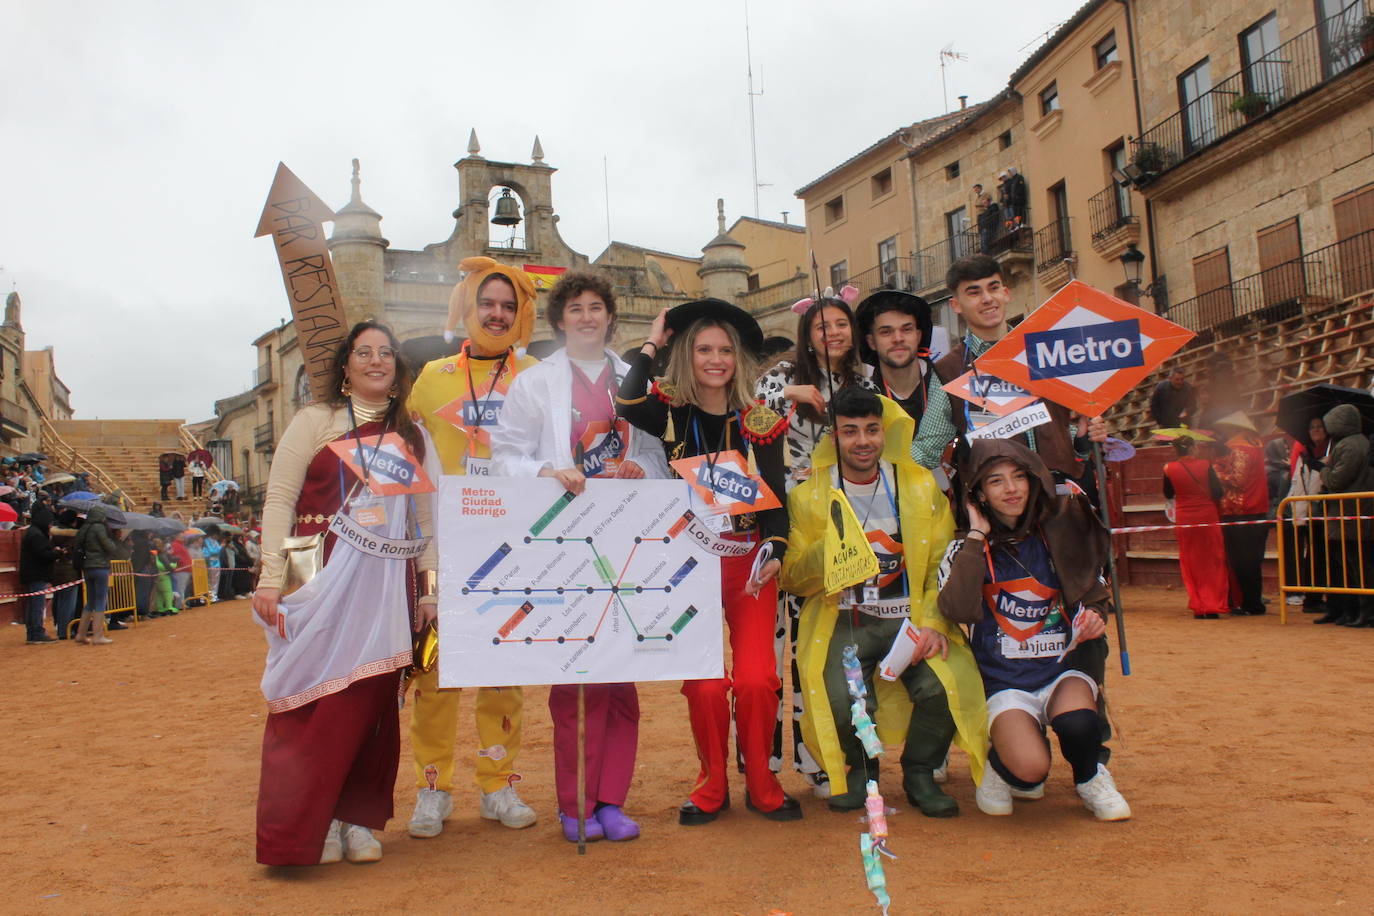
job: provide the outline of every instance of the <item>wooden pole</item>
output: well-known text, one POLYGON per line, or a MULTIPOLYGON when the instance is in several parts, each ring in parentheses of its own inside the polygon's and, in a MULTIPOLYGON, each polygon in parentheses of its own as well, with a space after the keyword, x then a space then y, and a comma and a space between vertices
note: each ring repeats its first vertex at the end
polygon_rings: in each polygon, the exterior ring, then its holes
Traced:
POLYGON ((576 769, 577 789, 578 854, 584 856, 586 849, 586 833, 585 810, 586 803, 585 780, 585 768, 586 764, 585 751, 585 698, 584 685, 579 684, 577 688, 577 765, 576 769))
POLYGON ((1130 676, 1131 669, 1124 625, 1124 610, 1121 600, 1115 560, 1115 543, 1111 533, 1111 521, 1108 503, 1108 481, 1100 443, 1092 442, 1092 451, 1097 480, 1100 513, 1102 522, 1108 533, 1109 544, 1108 559, 1108 567, 1116 619, 1116 626, 1118 637, 1119 659, 1123 676, 1130 676))

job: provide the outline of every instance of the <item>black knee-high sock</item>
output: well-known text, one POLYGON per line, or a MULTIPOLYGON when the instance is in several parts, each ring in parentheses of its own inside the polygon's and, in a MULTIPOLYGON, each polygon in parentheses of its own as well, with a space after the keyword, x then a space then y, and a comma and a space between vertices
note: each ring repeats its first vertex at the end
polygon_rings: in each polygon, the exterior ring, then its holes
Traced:
POLYGON ((1101 741, 1099 717, 1094 709, 1078 709, 1060 714, 1051 720, 1050 725, 1057 735, 1062 755, 1072 768, 1075 783, 1080 785, 1096 777, 1101 741))
POLYGON ((1014 775, 1007 767, 998 754, 996 748, 992 747, 989 752, 988 763, 1006 783, 1014 788, 1027 791, 1036 787, 1040 783, 1026 781, 1014 775))

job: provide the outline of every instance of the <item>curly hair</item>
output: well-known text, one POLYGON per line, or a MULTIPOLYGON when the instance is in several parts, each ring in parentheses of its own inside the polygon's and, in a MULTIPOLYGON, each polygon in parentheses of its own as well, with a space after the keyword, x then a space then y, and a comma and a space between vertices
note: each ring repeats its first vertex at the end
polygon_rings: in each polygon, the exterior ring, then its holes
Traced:
POLYGON ((592 292, 599 296, 605 305, 610 321, 607 333, 607 340, 612 339, 615 333, 617 308, 612 278, 604 272, 590 268, 574 268, 564 272, 551 290, 546 310, 546 317, 557 340, 562 341, 565 335, 559 326, 563 319, 564 308, 568 300, 587 292, 592 292))
POLYGON ((423 462, 425 455, 423 438, 408 409, 407 402, 416 376, 402 352, 399 342, 389 327, 379 322, 369 319, 355 324, 337 350, 331 368, 328 403, 333 406, 345 406, 349 398, 342 393, 346 367, 356 340, 366 330, 376 330, 385 334, 395 355, 395 392, 383 422, 384 428, 398 432, 417 458, 423 462))

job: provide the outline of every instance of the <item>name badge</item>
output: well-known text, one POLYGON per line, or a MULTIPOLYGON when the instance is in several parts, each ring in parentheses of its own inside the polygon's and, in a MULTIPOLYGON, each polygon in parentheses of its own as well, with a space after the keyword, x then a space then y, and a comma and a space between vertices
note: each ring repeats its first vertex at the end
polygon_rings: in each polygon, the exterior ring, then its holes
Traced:
POLYGON ((1026 659, 1053 658, 1061 653, 1065 646, 1065 632, 1047 633, 1043 632, 1029 638, 1024 643, 1005 635, 1000 636, 1002 656, 1009 659, 1026 659))
POLYGON ((385 506, 380 499, 366 499, 353 502, 353 517, 359 524, 370 528, 385 525, 387 517, 385 506))
POLYGON ((467 476, 490 476, 491 462, 491 458, 480 458, 468 456, 465 461, 465 472, 467 476))

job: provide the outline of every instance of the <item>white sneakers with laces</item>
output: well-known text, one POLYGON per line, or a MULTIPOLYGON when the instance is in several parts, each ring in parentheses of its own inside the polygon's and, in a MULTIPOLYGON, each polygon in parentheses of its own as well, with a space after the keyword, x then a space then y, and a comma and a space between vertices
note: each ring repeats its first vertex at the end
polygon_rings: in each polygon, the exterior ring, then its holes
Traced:
POLYGON ((418 838, 431 838, 440 835, 443 829, 443 823, 453 812, 453 803, 451 794, 443 790, 428 788, 423 788, 418 791, 414 812, 408 826, 409 835, 418 838))
POLYGON ((1118 790, 1108 770, 1099 763, 1096 776, 1087 782, 1077 785, 1076 789, 1084 804, 1099 821, 1117 821, 1129 819, 1131 815, 1130 807, 1118 790))
POLYGON ((513 785, 508 785, 496 791, 482 794, 480 813, 482 818, 500 821, 504 826, 515 829, 529 827, 537 821, 536 812, 520 799, 513 785))
POLYGON ((382 856, 382 846, 369 829, 360 825, 344 824, 342 831, 342 846, 344 855, 349 862, 356 864, 369 863, 379 861, 382 856))
POLYGON ((319 864, 333 864, 341 861, 343 853, 342 842, 342 823, 335 818, 330 824, 325 839, 319 864))
POLYGON ((993 816, 1006 816, 1012 814, 1013 810, 1012 792, 1010 787, 989 763, 984 767, 982 782, 976 787, 975 798, 977 806, 983 813, 993 816))
POLYGON ((1034 800, 1038 800, 1044 798, 1044 791, 1045 783, 1041 782, 1033 788, 1024 790, 1010 785, 1008 787, 1011 798, 1015 799, 1034 800))

